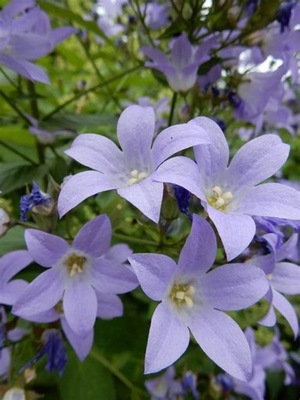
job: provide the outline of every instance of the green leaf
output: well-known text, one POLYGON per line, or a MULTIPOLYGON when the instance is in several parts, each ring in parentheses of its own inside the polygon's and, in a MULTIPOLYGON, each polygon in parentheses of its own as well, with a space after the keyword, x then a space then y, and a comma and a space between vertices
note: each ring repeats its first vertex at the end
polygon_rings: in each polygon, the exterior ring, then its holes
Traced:
POLYGON ((15 250, 22 249, 26 248, 24 238, 24 228, 22 227, 17 226, 8 230, 8 231, 4 236, 0 238, 0 256, 2 256, 8 252, 15 250))
POLYGON ((104 367, 101 363, 91 356, 87 357, 83 362, 79 361, 73 351, 68 352, 68 362, 65 370, 59 382, 59 389, 62 399, 83 400, 115 400, 116 398, 112 376, 108 369, 104 367))
POLYGON ((33 135, 28 132, 28 129, 24 129, 19 127, 11 126, 2 126, 4 127, 0 127, 0 139, 4 141, 8 141, 27 146, 33 147, 35 144, 35 139, 33 135))
POLYGON ((2 194, 5 194, 22 187, 27 184, 32 182, 33 180, 37 180, 41 178, 46 175, 47 169, 45 165, 35 166, 35 165, 15 163, 3 164, 5 163, 0 163, 0 189, 2 192, 2 194))

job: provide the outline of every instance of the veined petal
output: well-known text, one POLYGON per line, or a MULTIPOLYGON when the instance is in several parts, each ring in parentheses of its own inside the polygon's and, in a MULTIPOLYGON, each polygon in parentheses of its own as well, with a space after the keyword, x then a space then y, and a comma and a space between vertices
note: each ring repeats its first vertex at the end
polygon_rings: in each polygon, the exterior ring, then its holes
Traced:
POLYGON ((229 264, 216 268, 204 276, 201 282, 202 288, 201 290, 208 300, 210 305, 215 308, 222 310, 240 310, 251 306, 261 299, 267 292, 269 288, 269 282, 266 278, 264 273, 260 268, 253 267, 248 264, 229 264))
POLYGON ((74 239, 73 243, 73 247, 86 253, 94 257, 99 257, 106 253, 109 250, 111 241, 112 231, 110 220, 106 214, 102 214, 86 223, 79 231, 74 239))
POLYGON ((8 282, 11 278, 23 269, 33 261, 30 253, 26 250, 18 250, 7 253, 4 256, 0 258, 0 278, 1 286, 8 282))
POLYGON ((95 134, 86 133, 78 136, 76 138, 69 149, 65 151, 66 154, 74 159, 81 164, 110 176, 119 176, 125 168, 124 155, 119 148, 115 145, 113 141, 103 136, 95 134))
POLYGON ((26 319, 27 314, 29 316, 37 314, 50 309, 55 306, 62 297, 64 289, 64 280, 58 269, 54 267, 48 269, 42 273, 33 281, 29 284, 15 304, 12 312, 26 319))
POLYGON ((62 316, 61 321, 62 328, 67 338, 74 350, 80 360, 83 361, 87 356, 93 344, 94 335, 94 331, 92 329, 91 332, 84 338, 82 338, 74 333, 68 324, 64 316, 63 318, 62 316))
POLYGON ((97 293, 98 306, 97 311, 97 317, 104 319, 111 319, 117 317, 119 317, 123 315, 123 305, 121 300, 118 296, 114 294, 104 293, 97 293))
POLYGON ((213 309, 201 310, 197 318, 189 320, 188 325, 193 335, 200 346, 210 359, 214 361, 217 365, 236 378, 243 380, 249 380, 251 375, 252 367, 251 354, 248 342, 243 332, 233 319, 224 313, 213 309))
POLYGON ((122 243, 118 243, 118 244, 111 246, 109 250, 105 253, 105 258, 111 260, 121 263, 123 263, 127 261, 128 257, 132 254, 133 250, 126 244, 122 243))
POLYGON ((212 265, 216 257, 217 245, 216 238, 212 228, 206 220, 195 214, 194 213, 192 227, 190 233, 181 251, 178 263, 178 269, 183 273, 204 274, 212 265))
POLYGON ((273 327, 276 323, 277 319, 275 311, 273 306, 271 304, 270 307, 267 313, 263 318, 258 321, 261 325, 269 327, 273 327))
POLYGON ((205 144, 210 144, 211 142, 208 137, 207 131, 193 122, 188 123, 175 125, 165 129, 157 136, 155 140, 152 148, 154 160, 154 166, 156 167, 160 165, 161 163, 174 154, 180 151, 193 146, 205 144))
POLYGON ((122 188, 117 190, 118 194, 136 207, 145 215, 154 222, 158 223, 159 219, 163 195, 163 184, 159 182, 154 182, 151 177, 143 179, 143 180, 130 186, 122 188))
POLYGON ((153 180, 166 183, 170 183, 178 185, 184 188, 202 200, 206 200, 205 196, 201 189, 201 179, 198 167, 197 166, 194 161, 186 157, 178 156, 179 157, 174 157, 162 163, 155 172, 151 176, 153 180))
POLYGON ((190 335, 187 326, 175 316, 167 306, 162 303, 156 308, 152 317, 148 340, 145 359, 145 374, 157 372, 167 367, 172 364, 184 353, 188 346, 190 335))
POLYGON ((24 291, 28 284, 26 281, 19 279, 15 280, 13 280, 5 285, 5 286, 1 287, 0 294, 0 303, 3 304, 10 305, 14 305, 16 302, 20 297, 24 291))
POLYGON ((86 171, 77 174, 71 177, 63 186, 58 199, 58 209, 60 217, 61 217, 84 200, 89 197, 107 190, 116 189, 116 185, 114 183, 101 173, 96 171, 86 171))
POLYGON ((95 291, 92 287, 89 282, 85 282, 84 280, 74 279, 66 288, 63 298, 63 307, 66 320, 71 329, 77 335, 84 339, 88 336, 93 329, 97 313, 97 299, 95 291))
POLYGON ((240 200, 239 204, 238 211, 247 214, 261 216, 282 218, 296 220, 300 220, 300 191, 285 185, 277 183, 264 183, 266 184, 261 184, 253 188, 240 200))
POLYGON ((143 291, 152 299, 158 301, 163 299, 167 288, 176 270, 176 262, 166 255, 145 253, 146 254, 133 254, 128 259, 137 277, 143 291))
POLYGON ((25 238, 26 244, 30 254, 36 263, 44 267, 51 267, 62 258, 65 254, 70 248, 69 244, 62 238, 60 237, 46 232, 33 229, 25 229, 25 238))
POLYGON ((256 227, 254 222, 252 218, 247 215, 243 215, 227 214, 223 212, 219 211, 212 207, 208 205, 207 210, 209 216, 214 223, 222 241, 227 256, 227 260, 230 261, 239 255, 251 242, 254 236, 256 231, 256 227))
POLYGON ((296 294, 300 294, 300 268, 298 265, 287 262, 281 262, 276 264, 276 266, 272 274, 271 283, 274 288, 278 291, 285 294, 291 295, 296 294))
POLYGON ((185 33, 183 33, 173 41, 171 52, 172 54, 172 64, 180 69, 181 69, 185 66, 191 63, 192 57, 192 47, 185 33))
POLYGON ((228 186, 234 191, 243 190, 244 187, 254 186, 270 177, 278 171, 285 162, 288 156, 290 146, 282 142, 279 136, 271 134, 266 134, 250 141, 240 148, 233 158, 227 172, 228 186))
POLYGON ((220 127, 211 119, 204 117, 198 117, 190 121, 205 130, 211 143, 209 146, 198 146, 194 148, 195 157, 201 174, 204 185, 210 187, 216 185, 221 175, 223 175, 225 170, 226 170, 229 158, 229 148, 225 137, 220 127))
POLYGON ((273 306, 285 317, 291 328, 294 334, 295 338, 297 337, 299 328, 298 318, 294 309, 290 302, 282 295, 280 293, 273 289, 273 306))

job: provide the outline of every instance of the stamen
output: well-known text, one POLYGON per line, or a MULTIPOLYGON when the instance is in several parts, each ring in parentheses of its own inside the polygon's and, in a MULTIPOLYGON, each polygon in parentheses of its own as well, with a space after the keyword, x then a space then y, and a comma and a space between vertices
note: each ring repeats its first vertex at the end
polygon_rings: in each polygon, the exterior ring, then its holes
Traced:
POLYGON ((171 300, 175 303, 177 307, 181 307, 186 306, 187 308, 191 308, 194 306, 194 302, 193 297, 196 291, 195 287, 191 285, 187 284, 174 284, 171 290, 170 295, 171 300))
POLYGON ((137 183, 147 177, 149 175, 145 172, 139 172, 139 171, 135 169, 130 172, 130 176, 132 176, 128 179, 127 184, 129 186, 133 184, 137 183))
POLYGON ((230 191, 223 192, 223 190, 218 186, 214 186, 212 189, 212 196, 208 197, 208 201, 210 205, 219 210, 224 211, 226 207, 234 197, 230 191))
POLYGON ((72 252, 64 262, 64 265, 67 267, 70 277, 72 277, 79 273, 83 273, 84 272, 84 268, 86 264, 87 259, 86 257, 79 254, 73 253, 72 252))

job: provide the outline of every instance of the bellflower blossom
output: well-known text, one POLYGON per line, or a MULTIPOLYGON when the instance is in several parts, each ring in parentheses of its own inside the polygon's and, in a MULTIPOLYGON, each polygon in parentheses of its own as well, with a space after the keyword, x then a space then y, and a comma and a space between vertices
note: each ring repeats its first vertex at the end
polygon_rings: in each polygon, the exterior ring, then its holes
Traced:
POLYGON ((46 13, 36 6, 35 0, 12 0, 9 4, 0 11, 0 24, 1 28, 0 51, 0 64, 2 64, 23 76, 34 81, 45 83, 49 83, 49 78, 43 69, 31 62, 52 52, 56 45, 76 31, 73 27, 62 27, 52 30, 50 24, 50 20, 46 13))
POLYGON ((241 147, 235 155, 228 167, 229 155, 229 148, 223 132, 215 122, 205 117, 198 117, 189 122, 199 125, 208 133, 212 144, 208 146, 196 146, 194 150, 197 164, 184 157, 178 157, 166 161, 159 170, 154 173, 154 179, 179 185, 190 191, 200 199, 204 208, 215 225, 224 246, 228 260, 235 258, 250 244, 257 230, 252 216, 274 217, 295 220, 300 220, 300 191, 285 185, 277 183, 268 183, 258 184, 267 179, 277 172, 287 159, 289 151, 289 146, 283 143, 277 135, 267 134, 252 140, 241 147))
POLYGON ((153 173, 159 171, 165 160, 176 153, 191 146, 209 143, 205 130, 193 123, 180 124, 172 126, 164 130, 157 136, 152 144, 155 127, 155 116, 153 108, 133 105, 126 108, 120 116, 117 127, 117 135, 123 152, 108 138, 95 134, 83 134, 78 136, 66 153, 80 163, 95 170, 79 173, 69 178, 62 188, 58 201, 58 208, 60 216, 62 216, 89 196, 109 190, 116 189, 119 195, 131 203, 146 215, 151 220, 158 223, 163 195, 163 183, 153 179, 153 173))
POLYGON ((162 72, 165 76, 171 89, 177 92, 186 92, 193 87, 196 82, 197 76, 197 71, 201 63, 203 63, 209 59, 208 53, 216 39, 214 38, 209 39, 199 46, 192 46, 185 33, 184 33, 170 43, 171 50, 171 58, 169 59, 162 51, 152 48, 143 48, 142 50, 144 54, 152 60, 145 63, 147 67, 156 69, 162 72))
POLYGON ((25 319, 48 310, 55 306, 62 300, 63 312, 69 326, 74 333, 82 338, 87 337, 92 330, 96 319, 98 306, 97 293, 112 294, 125 293, 137 287, 137 281, 132 272, 127 266, 104 256, 109 252, 111 236, 111 225, 107 215, 100 215, 84 225, 77 234, 71 246, 62 238, 48 233, 32 229, 25 230, 25 240, 30 254, 37 263, 47 269, 29 284, 15 304, 12 311, 25 319))
POLYGON ((32 210, 43 215, 50 215, 54 211, 55 205, 50 195, 41 191, 39 187, 36 182, 33 182, 32 189, 31 193, 26 195, 21 196, 20 201, 20 218, 23 222, 27 221, 27 213, 32 210))
POLYGON ((206 220, 194 214, 192 228, 187 240, 180 254, 178 264, 170 258, 161 254, 134 254, 128 258, 136 274, 142 289, 150 298, 160 303, 154 312, 151 323, 146 352, 145 373, 151 373, 159 371, 175 362, 185 351, 189 344, 190 331, 204 352, 220 367, 239 379, 246 380, 250 377, 252 368, 250 351, 246 338, 236 322, 222 311, 239 310, 250 306, 257 302, 267 291, 268 283, 263 273, 257 268, 240 264, 228 264, 208 272, 214 262, 217 248, 216 239, 212 228, 206 220))

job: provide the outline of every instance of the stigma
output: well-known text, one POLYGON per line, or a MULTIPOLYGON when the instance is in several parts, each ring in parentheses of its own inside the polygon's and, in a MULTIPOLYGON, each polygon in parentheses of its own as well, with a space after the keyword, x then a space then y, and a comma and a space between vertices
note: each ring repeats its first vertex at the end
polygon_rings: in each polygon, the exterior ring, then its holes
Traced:
POLYGON ((145 172, 139 172, 139 171, 135 169, 130 172, 130 177, 127 182, 128 187, 129 186, 139 182, 148 176, 149 175, 145 172))
POLYGON ((208 199, 209 204, 215 208, 219 210, 224 211, 227 205, 229 204, 233 197, 232 193, 229 191, 223 192, 223 190, 218 186, 214 186, 212 189, 212 194, 208 199))
POLYGON ((194 286, 193 286, 189 284, 174 284, 171 290, 170 295, 171 300, 176 304, 176 306, 182 307, 184 306, 188 308, 192 308, 194 305, 194 296, 196 291, 194 286))

